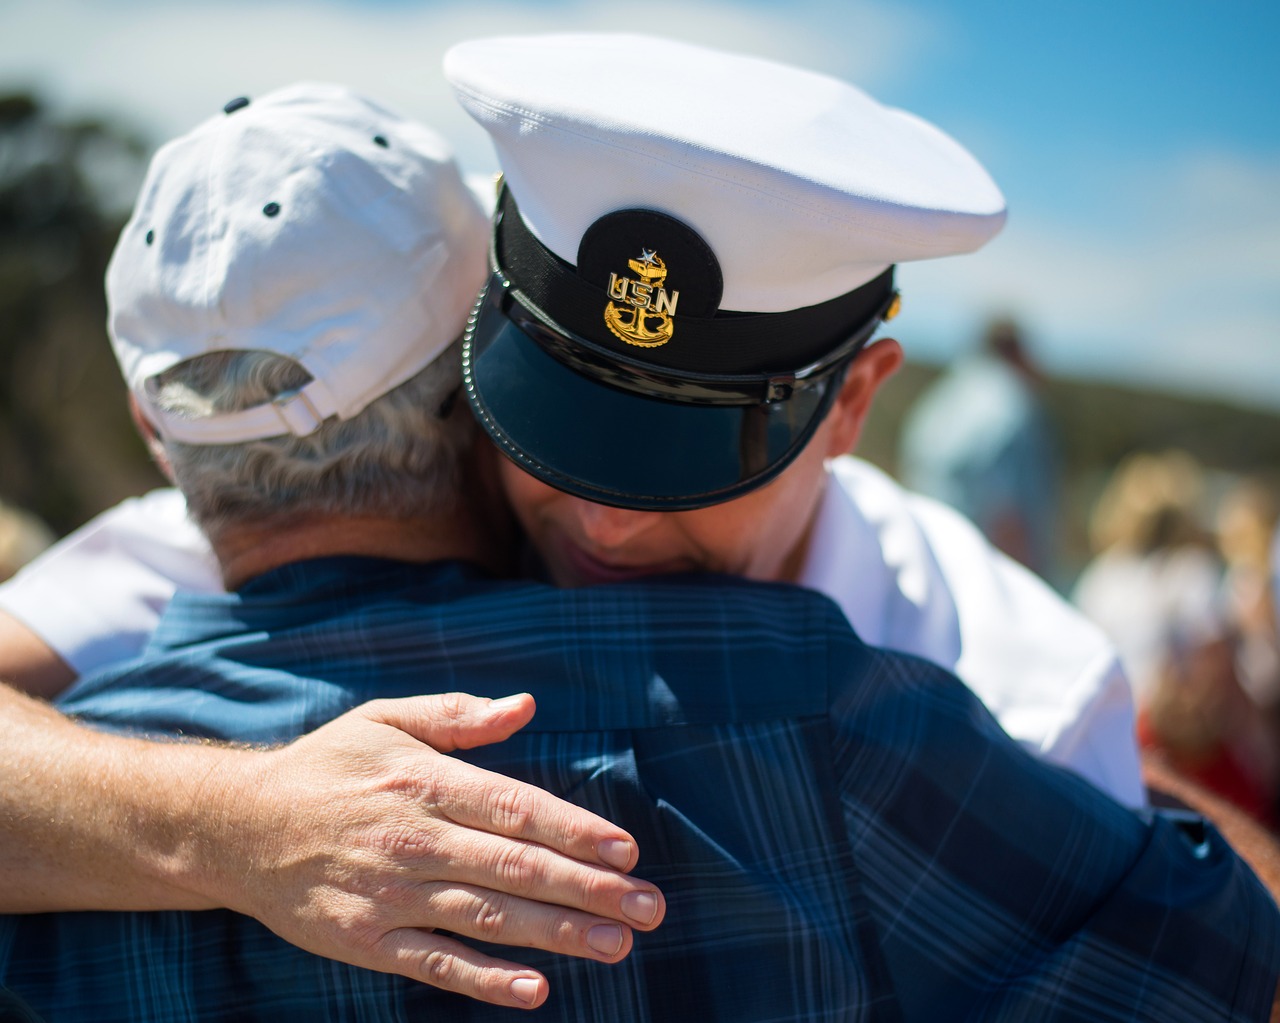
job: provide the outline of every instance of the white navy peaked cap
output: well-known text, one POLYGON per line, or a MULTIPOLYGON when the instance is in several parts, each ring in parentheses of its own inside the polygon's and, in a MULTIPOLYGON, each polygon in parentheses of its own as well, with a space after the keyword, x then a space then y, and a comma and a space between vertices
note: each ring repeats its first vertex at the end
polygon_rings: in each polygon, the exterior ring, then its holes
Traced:
POLYGON ((886 107, 847 82, 799 68, 666 39, 632 35, 566 34, 485 39, 458 44, 445 56, 445 72, 463 106, 490 133, 504 174, 533 235, 561 259, 575 264, 580 240, 589 226, 609 211, 637 207, 665 212, 691 226, 713 249, 724 275, 723 309, 769 313, 813 305, 863 285, 895 263, 975 251, 999 231, 1005 219, 1005 200, 987 172, 963 147, 937 128, 905 111, 886 107))
POLYGON ((974 251, 998 232, 1005 218, 1004 198, 980 164, 949 136, 911 114, 885 107, 848 83, 798 68, 643 35, 576 35, 492 38, 459 44, 445 55, 445 72, 462 104, 493 139, 504 177, 490 248, 490 279, 469 320, 463 354, 465 392, 482 426, 508 458, 552 486, 588 499, 626 507, 671 510, 705 507, 747 493, 776 477, 801 451, 831 407, 848 363, 898 305, 892 274, 896 263, 974 251))

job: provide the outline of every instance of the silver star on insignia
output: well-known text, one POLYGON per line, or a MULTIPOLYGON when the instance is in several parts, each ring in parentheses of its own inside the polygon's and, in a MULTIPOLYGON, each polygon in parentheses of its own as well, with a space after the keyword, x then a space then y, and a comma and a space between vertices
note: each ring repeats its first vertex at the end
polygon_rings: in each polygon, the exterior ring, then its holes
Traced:
POLYGON ((642 248, 642 253, 638 261, 647 265, 651 265, 655 262, 656 256, 656 250, 642 248))

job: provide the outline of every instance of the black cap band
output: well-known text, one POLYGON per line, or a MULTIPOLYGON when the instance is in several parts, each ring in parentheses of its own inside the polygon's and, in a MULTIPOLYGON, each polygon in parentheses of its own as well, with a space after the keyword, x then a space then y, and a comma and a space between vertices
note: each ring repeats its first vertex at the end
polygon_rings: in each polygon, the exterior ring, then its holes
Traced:
POLYGON ((711 377, 801 377, 818 364, 829 364, 838 350, 841 359, 850 357, 858 348, 847 343, 859 336, 864 342, 878 325, 894 299, 893 266, 860 288, 819 304, 785 312, 751 313, 720 310, 709 316, 674 315, 678 340, 652 349, 638 349, 619 340, 607 328, 601 313, 610 297, 605 289, 582 278, 576 269, 552 254, 527 230, 509 190, 504 188, 495 219, 493 253, 497 271, 519 291, 524 301, 569 334, 599 346, 610 360, 622 359, 654 369, 711 377))
POLYGON ((485 305, 514 324, 531 340, 558 361, 586 377, 624 391, 686 405, 751 406, 789 400, 798 389, 814 387, 848 363, 854 354, 868 341, 882 319, 879 315, 821 360, 791 373, 725 375, 675 371, 603 348, 592 341, 568 332, 562 324, 554 321, 535 306, 497 270, 477 302, 468 326, 474 323, 485 305))

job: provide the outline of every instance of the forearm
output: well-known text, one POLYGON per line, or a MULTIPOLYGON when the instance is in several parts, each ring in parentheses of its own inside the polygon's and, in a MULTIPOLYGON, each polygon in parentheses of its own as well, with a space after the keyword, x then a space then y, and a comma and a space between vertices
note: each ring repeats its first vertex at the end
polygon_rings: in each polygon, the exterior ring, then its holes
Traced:
POLYGON ((225 815, 210 799, 230 758, 253 754, 197 743, 156 743, 103 733, 78 725, 45 704, 0 685, 0 851, 0 912, 29 912, 74 909, 202 909, 221 904, 211 893, 214 879, 203 874, 207 860, 200 846, 225 823, 225 815))

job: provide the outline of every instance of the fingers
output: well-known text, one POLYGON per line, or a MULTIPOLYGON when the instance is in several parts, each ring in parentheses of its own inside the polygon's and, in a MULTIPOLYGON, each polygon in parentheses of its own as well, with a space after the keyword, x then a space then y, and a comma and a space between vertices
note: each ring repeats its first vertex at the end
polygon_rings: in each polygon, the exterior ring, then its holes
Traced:
POLYGON ((392 700, 374 700, 360 708, 371 719, 400 729, 441 753, 500 742, 528 723, 536 710, 533 697, 526 692, 494 701, 457 692, 392 700))
MULTIPOLYGON (((610 963, 621 961, 631 950, 634 941, 629 927, 581 913, 567 913, 554 907, 466 885, 450 886, 426 885, 411 913, 419 919, 432 920, 435 927, 469 938, 499 944, 541 948, 547 951, 610 963)), ((547 997, 547 981, 538 973, 506 961, 489 957, 447 936, 414 928, 400 928, 387 933, 376 952, 387 961, 370 963, 371 967, 399 973, 429 984, 496 1004, 535 1008, 547 997)))
POLYGON ((414 901, 405 907, 413 920, 430 920, 434 928, 446 930, 458 936, 498 944, 537 948, 550 952, 609 963, 620 961, 631 951, 633 940, 632 929, 622 923, 469 885, 438 884, 422 885, 414 901))
MULTIPOLYGON (((468 827, 538 843, 582 861, 599 863, 625 873, 633 868, 639 855, 631 835, 600 817, 532 786, 457 761, 434 759, 423 762, 422 790, 447 818, 468 827)), ((530 694, 521 694, 494 701, 458 693, 371 702, 363 708, 370 718, 403 730, 439 753, 502 741, 529 722, 536 707, 530 694)))
POLYGON ((434 810, 451 821, 479 831, 535 843, 585 863, 597 863, 624 873, 634 868, 639 853, 634 839, 626 832, 597 815, 533 786, 450 758, 438 758, 422 765, 430 774, 429 782, 423 785, 434 810))
MULTIPOLYGON (((423 839, 414 855, 397 857, 406 877, 421 883, 445 881, 531 901, 556 916, 541 915, 537 918, 547 923, 569 919, 580 921, 582 912, 648 931, 659 925, 665 913, 665 901, 660 891, 649 882, 568 857, 536 844, 449 825, 446 832, 438 822, 423 826, 423 839)), ((530 942, 504 938, 506 942, 550 948, 541 941, 530 942)), ((459 930, 452 922, 444 926, 459 930)))
POLYGON ((380 959, 368 964, 371 968, 400 974, 436 987, 497 1005, 529 1009, 537 1008, 546 1000, 549 988, 546 978, 537 972, 511 962, 487 956, 446 936, 414 928, 402 928, 390 932, 385 936, 378 951, 380 959))

